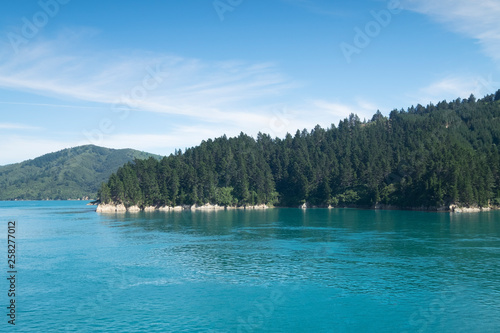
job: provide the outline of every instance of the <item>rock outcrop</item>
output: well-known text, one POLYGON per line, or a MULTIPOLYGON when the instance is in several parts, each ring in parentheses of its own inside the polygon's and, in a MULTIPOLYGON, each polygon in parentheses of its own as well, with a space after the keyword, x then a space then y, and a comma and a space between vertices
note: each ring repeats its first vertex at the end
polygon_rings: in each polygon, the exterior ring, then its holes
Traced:
MULTIPOLYGON (((103 204, 101 203, 97 205, 96 212, 103 213, 116 213, 131 212, 131 213, 143 211, 147 212, 160 211, 168 212, 171 211, 213 211, 238 209, 245 210, 261 210, 271 208, 265 204, 244 206, 222 206, 209 204, 205 204, 201 206, 196 205, 168 206, 159 207, 151 206, 144 207, 142 208, 136 205, 128 207, 126 207, 122 204, 103 204)), ((462 207, 455 205, 436 207, 419 207, 403 208, 387 205, 378 204, 371 207, 365 207, 349 206, 352 208, 365 208, 395 210, 404 209, 409 210, 432 211, 446 211, 458 213, 468 213, 488 211, 500 208, 495 206, 491 207, 462 207)), ((297 208, 305 209, 310 208, 337 208, 331 206, 323 207, 309 206, 306 202, 297 208)))
POLYGON ((136 205, 132 206, 131 206, 127 208, 127 211, 130 212, 137 212, 141 211, 140 207, 139 207, 136 205))
POLYGON ((461 213, 470 213, 486 211, 490 211, 492 209, 489 207, 459 207, 455 205, 451 205, 449 206, 449 210, 450 212, 461 213))
POLYGON ((127 208, 122 204, 102 204, 102 203, 97 206, 96 212, 103 213, 130 212, 141 212, 139 211, 151 212, 156 210, 161 211, 182 211, 186 210, 197 211, 216 211, 228 209, 252 209, 256 210, 265 209, 270 208, 265 204, 249 206, 231 207, 233 206, 221 206, 217 205, 207 204, 201 206, 195 205, 171 206, 167 206, 159 207, 149 206, 142 208, 136 205, 127 208))
POLYGON ((126 207, 122 204, 114 205, 116 204, 99 204, 96 209, 96 212, 103 213, 110 213, 125 212, 127 211, 126 207))

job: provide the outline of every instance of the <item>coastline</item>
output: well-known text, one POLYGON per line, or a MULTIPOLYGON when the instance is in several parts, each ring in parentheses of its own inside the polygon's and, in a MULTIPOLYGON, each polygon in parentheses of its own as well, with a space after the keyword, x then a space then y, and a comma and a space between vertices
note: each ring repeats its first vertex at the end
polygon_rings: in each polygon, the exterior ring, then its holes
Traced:
MULTIPOLYGON (((165 206, 159 207, 152 206, 140 207, 136 205, 127 207, 123 204, 111 204, 91 203, 97 205, 96 212, 101 213, 123 213, 127 212, 131 213, 161 211, 165 212, 176 211, 209 211, 232 210, 261 210, 275 208, 274 206, 269 206, 264 204, 244 206, 220 206, 216 204, 192 205, 165 206)), ((323 209, 347 208, 377 210, 406 210, 415 211, 438 212, 461 213, 470 213, 485 212, 500 209, 500 207, 491 206, 487 207, 477 207, 479 206, 463 207, 453 204, 448 206, 434 207, 401 207, 390 205, 385 205, 379 204, 372 206, 349 205, 345 206, 311 206, 305 203, 299 206, 290 207, 275 207, 277 208, 323 209)))
POLYGON ((434 207, 436 206, 428 207, 423 206, 417 207, 402 207, 391 205, 378 204, 373 206, 357 205, 341 205, 337 206, 325 205, 315 205, 303 204, 299 206, 293 206, 289 207, 283 206, 270 206, 265 204, 244 206, 222 206, 209 204, 201 205, 189 205, 167 206, 158 207, 152 206, 144 207, 140 207, 136 205, 128 207, 122 204, 100 204, 97 200, 69 199, 65 199, 49 200, 45 199, 39 200, 21 200, 0 200, 1 201, 57 201, 90 201, 85 205, 92 206, 96 206, 96 212, 101 213, 117 213, 132 212, 173 211, 208 211, 231 210, 260 210, 274 208, 289 208, 312 209, 328 209, 345 208, 369 210, 389 210, 412 211, 435 212, 462 213, 474 213, 500 210, 500 206, 490 206, 486 207, 472 206, 460 206, 453 204, 448 206, 434 207))
POLYGON ((245 206, 221 206, 217 205, 207 204, 201 206, 197 205, 161 206, 163 207, 148 206, 142 208, 136 205, 128 207, 122 204, 98 204, 95 212, 102 213, 113 213, 132 212, 132 213, 144 211, 144 212, 161 211, 167 212, 170 211, 209 211, 232 210, 238 209, 249 210, 262 210, 272 208, 272 207, 263 204, 259 205, 245 206))
POLYGON ((96 201, 96 199, 93 199, 89 197, 83 197, 82 198, 78 198, 58 199, 47 199, 49 198, 43 199, 17 199, 19 198, 11 199, 6 199, 0 200, 1 201, 25 201, 96 201))

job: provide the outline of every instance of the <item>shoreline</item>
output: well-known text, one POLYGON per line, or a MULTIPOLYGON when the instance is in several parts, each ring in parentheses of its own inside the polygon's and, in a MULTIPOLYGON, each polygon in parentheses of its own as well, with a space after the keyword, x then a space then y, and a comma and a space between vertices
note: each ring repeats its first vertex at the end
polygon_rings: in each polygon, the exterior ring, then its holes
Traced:
POLYGON ((0 200, 1 201, 9 202, 24 201, 96 201, 96 199, 89 198, 85 197, 87 198, 83 198, 71 199, 73 198, 67 199, 12 199, 0 200))
POLYGON ((45 199, 39 200, 34 200, 17 199, 13 200, 0 200, 6 202, 26 202, 49 201, 88 201, 87 205, 97 205, 96 212, 101 213, 133 212, 170 211, 208 211, 231 210, 260 210, 274 208, 288 208, 311 209, 331 209, 344 208, 368 210, 390 210, 411 211, 461 213, 474 213, 500 210, 500 206, 490 206, 486 207, 470 206, 460 206, 453 204, 448 206, 434 207, 436 206, 428 207, 423 206, 417 207, 402 207, 391 205, 378 204, 373 206, 355 205, 334 206, 328 205, 315 205, 303 204, 299 206, 270 206, 265 204, 244 206, 223 206, 208 204, 200 205, 185 205, 157 207, 153 206, 145 207, 132 206, 128 207, 122 204, 101 204, 92 199, 61 199, 49 200, 45 199))
POLYGON ((171 211, 209 211, 232 210, 263 210, 268 209, 273 207, 262 204, 261 205, 243 206, 221 206, 217 205, 207 204, 201 206, 197 205, 162 206, 162 207, 149 206, 141 208, 136 205, 127 207, 122 204, 97 204, 96 212, 101 213, 137 212, 141 212, 162 211, 166 212, 171 211))
POLYGON ((486 212, 500 209, 500 207, 491 206, 487 207, 480 207, 474 206, 468 207, 464 207, 453 205, 438 207, 401 207, 389 205, 361 206, 354 205, 340 206, 310 206, 306 204, 291 207, 269 206, 264 204, 244 206, 220 206, 216 204, 192 205, 165 206, 159 207, 152 206, 142 207, 135 205, 127 207, 123 204, 112 204, 88 203, 87 205, 97 204, 96 212, 101 213, 120 213, 131 212, 129 213, 160 211, 166 212, 177 211, 209 211, 232 210, 263 210, 273 208, 288 208, 311 209, 327 209, 346 208, 370 210, 389 210, 412 211, 435 212, 462 213, 469 213, 486 212))

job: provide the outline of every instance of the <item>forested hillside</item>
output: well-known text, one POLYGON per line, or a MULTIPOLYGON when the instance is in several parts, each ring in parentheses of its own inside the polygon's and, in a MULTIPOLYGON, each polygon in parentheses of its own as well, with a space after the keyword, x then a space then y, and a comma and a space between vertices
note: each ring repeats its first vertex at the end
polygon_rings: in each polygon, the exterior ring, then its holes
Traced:
POLYGON ((100 184, 105 180, 122 165, 137 158, 144 159, 154 155, 130 149, 115 150, 91 145, 87 145, 63 150, 58 152, 47 154, 34 159, 15 164, 0 167, 0 200, 12 200, 16 199, 25 200, 59 199, 96 198, 100 184))
POLYGON ((236 138, 222 137, 204 142, 197 147, 178 152, 160 160, 137 160, 120 168, 99 191, 101 201, 143 206, 158 206, 187 204, 252 205, 262 203, 281 206, 297 206, 304 203, 320 206, 371 206, 385 204, 401 207, 438 207, 451 204, 488 206, 500 204, 500 91, 477 101, 474 96, 464 100, 444 101, 434 105, 412 107, 405 110, 393 110, 386 118, 378 111, 370 121, 361 121, 355 114, 326 130, 318 126, 311 131, 303 130, 282 139, 259 133, 256 139, 242 133, 236 138))

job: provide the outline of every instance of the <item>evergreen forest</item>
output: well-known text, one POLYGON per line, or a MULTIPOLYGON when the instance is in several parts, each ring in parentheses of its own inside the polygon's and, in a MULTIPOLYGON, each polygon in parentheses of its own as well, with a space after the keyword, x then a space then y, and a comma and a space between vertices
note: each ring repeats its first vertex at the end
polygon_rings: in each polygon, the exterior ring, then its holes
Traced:
POLYGON ((389 205, 401 208, 436 208, 455 204, 459 206, 500 206, 500 91, 477 100, 472 94, 468 99, 461 99, 391 111, 387 117, 378 112, 369 120, 361 120, 354 114, 327 129, 317 126, 311 130, 299 130, 282 138, 274 138, 261 132, 255 138, 242 133, 237 137, 231 138, 224 136, 202 142, 199 146, 176 152, 160 160, 152 158, 130 162, 120 168, 101 186, 98 195, 102 203, 122 203, 128 206, 163 206, 215 204, 227 206, 244 206, 260 204, 288 207, 295 207, 306 203, 310 206, 372 207, 376 205, 389 205))

